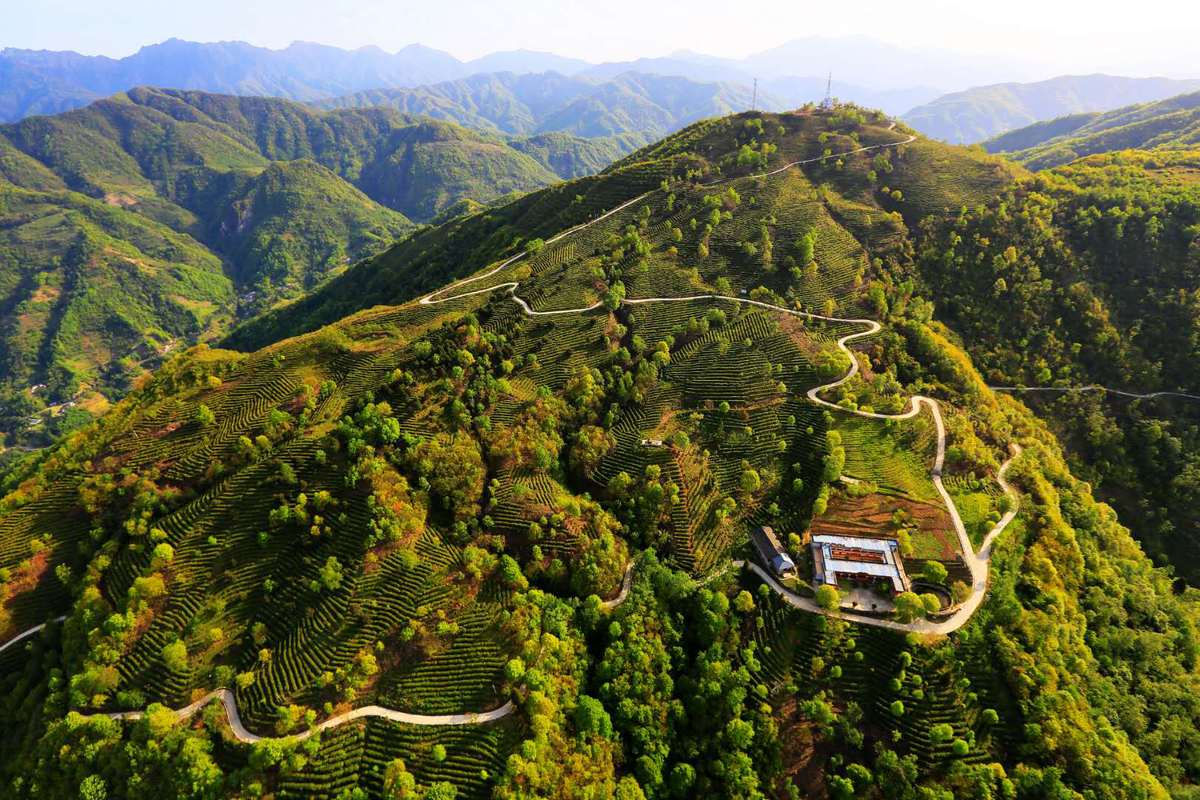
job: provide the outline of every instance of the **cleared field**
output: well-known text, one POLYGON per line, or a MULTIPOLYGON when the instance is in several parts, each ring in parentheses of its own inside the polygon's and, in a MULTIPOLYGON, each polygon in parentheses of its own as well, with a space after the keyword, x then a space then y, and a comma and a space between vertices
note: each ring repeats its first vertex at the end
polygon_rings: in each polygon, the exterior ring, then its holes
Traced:
POLYGON ((894 536, 901 530, 909 531, 914 551, 907 557, 917 561, 933 559, 947 561, 954 559, 959 553, 958 541, 948 512, 941 504, 928 503, 893 495, 872 494, 861 497, 838 495, 831 498, 826 513, 813 520, 810 527, 811 533, 869 537, 894 536))

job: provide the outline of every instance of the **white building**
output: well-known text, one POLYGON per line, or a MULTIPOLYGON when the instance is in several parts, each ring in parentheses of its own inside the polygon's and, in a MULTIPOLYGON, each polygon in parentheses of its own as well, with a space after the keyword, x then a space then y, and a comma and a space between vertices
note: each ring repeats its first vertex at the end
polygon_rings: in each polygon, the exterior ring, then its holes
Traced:
POLYGON ((841 580, 862 584, 873 584, 881 580, 889 582, 893 594, 909 591, 911 585, 899 553, 899 542, 894 539, 879 539, 828 534, 820 534, 812 537, 811 545, 813 557, 815 583, 837 586, 841 580))

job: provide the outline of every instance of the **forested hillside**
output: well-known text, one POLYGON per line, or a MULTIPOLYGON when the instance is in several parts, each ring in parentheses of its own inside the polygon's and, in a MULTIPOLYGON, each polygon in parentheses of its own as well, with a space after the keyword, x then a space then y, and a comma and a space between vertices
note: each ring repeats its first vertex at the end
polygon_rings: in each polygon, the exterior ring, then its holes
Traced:
POLYGON ((1035 169, 1045 169, 1069 163, 1076 159, 1095 154, 1130 149, 1194 149, 1200 146, 1200 93, 1191 93, 1156 102, 1126 107, 1106 113, 1082 114, 1054 120, 1014 131, 984 143, 989 152, 1002 153, 1035 169))
MULTIPOLYGON (((1087 175, 1037 177, 992 156, 922 140, 871 111, 845 106, 707 120, 638 152, 604 172, 421 232, 237 336, 245 353, 197 347, 178 354, 100 420, 8 474, 0 515, 4 619, 0 664, 0 777, 11 797, 136 797, 149 785, 161 796, 439 798, 1189 798, 1200 775, 1196 594, 1154 567, 1113 513, 1067 468, 1054 435, 1018 401, 989 390, 950 322, 973 348, 978 332, 944 283, 1002 263, 957 244, 936 264, 931 222, 981 230, 995 196, 1031 197, 1087 175), (814 578, 806 534, 847 529, 893 540, 915 587, 870 609, 814 578), (776 576, 749 541, 766 523, 796 560, 800 578, 776 576)), ((1171 189, 1153 206, 1165 261, 1175 263, 1188 197, 1171 189)), ((1126 164, 1117 185, 1162 179, 1126 164)), ((1013 324, 1040 337, 1036 313, 1013 324)), ((1174 307, 1147 286, 1156 308, 1174 307)))
MULTIPOLYGON (((980 209, 968 211, 928 240, 922 251, 921 269, 942 317, 964 340, 988 382, 999 385, 1078 387, 1095 385, 1142 394, 1174 391, 1200 395, 1200 157, 1193 152, 1123 152, 1084 159, 1013 187, 980 209)), ((1020 396, 1048 417, 1073 456, 1073 467, 1129 521, 1147 549, 1194 583, 1200 575, 1200 521, 1195 512, 1200 493, 1200 403, 1171 395, 1140 400, 1106 393, 1045 392, 1020 396)))
POLYGON ((306 292, 354 262, 381 251, 417 228, 412 220, 426 221, 461 202, 487 203, 604 166, 623 152, 618 145, 586 142, 563 134, 527 138, 516 145, 448 123, 404 115, 385 109, 321 112, 288 101, 139 89, 63 115, 31 118, 0 129, 0 329, 0 392, 4 432, 32 431, 29 444, 76 424, 128 389, 132 381, 170 352, 224 335, 233 323, 306 292))
POLYGON ((278 51, 239 42, 195 42, 171 38, 119 59, 75 53, 5 48, 0 51, 0 121, 14 121, 32 115, 61 113, 139 86, 154 85, 249 96, 273 96, 302 101, 345 94, 372 86, 389 85, 407 86, 436 82, 467 74, 463 64, 449 54, 416 44, 390 54, 372 46, 351 51, 309 42, 296 42, 278 51))

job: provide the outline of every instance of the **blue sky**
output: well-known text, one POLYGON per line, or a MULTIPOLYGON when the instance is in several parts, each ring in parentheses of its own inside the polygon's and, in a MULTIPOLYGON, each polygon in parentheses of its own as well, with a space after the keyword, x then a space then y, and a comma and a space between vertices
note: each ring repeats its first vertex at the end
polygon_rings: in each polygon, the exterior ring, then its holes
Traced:
POLYGON ((299 39, 346 47, 374 44, 392 52, 414 41, 446 50, 463 59, 502 49, 530 48, 598 61, 664 54, 682 48, 736 58, 803 36, 863 34, 908 47, 932 47, 1016 58, 1059 72, 1105 71, 1138 74, 1200 75, 1200 1, 1187 0, 991 0, 982 3, 969 0, 856 0, 852 4, 797 0, 690 0, 683 2, 636 0, 209 0, 3 0, 0 46, 77 50, 88 54, 127 55, 142 45, 175 36, 200 41, 236 39, 278 48, 299 39))

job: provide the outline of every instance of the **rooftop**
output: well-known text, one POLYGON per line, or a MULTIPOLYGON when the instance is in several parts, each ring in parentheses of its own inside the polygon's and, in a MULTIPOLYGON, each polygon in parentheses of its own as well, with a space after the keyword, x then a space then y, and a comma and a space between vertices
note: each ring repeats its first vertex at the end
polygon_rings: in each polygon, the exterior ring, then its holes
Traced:
POLYGON ((895 593, 907 591, 910 585, 898 552, 899 545, 896 539, 877 539, 827 534, 812 536, 814 578, 819 583, 837 585, 839 577, 853 578, 865 576, 889 580, 895 593))

